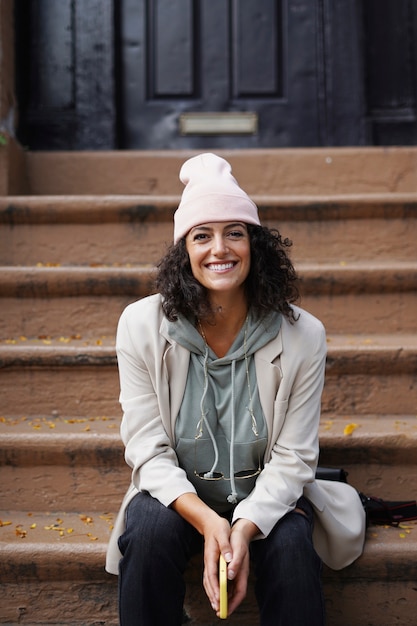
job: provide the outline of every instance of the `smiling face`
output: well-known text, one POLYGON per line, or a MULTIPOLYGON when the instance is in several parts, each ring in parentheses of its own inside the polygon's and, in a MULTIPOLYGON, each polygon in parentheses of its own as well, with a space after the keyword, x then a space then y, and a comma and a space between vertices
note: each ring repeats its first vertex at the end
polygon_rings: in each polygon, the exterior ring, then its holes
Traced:
POLYGON ((244 283, 248 275, 250 267, 250 241, 246 225, 241 222, 210 222, 193 227, 186 236, 186 248, 189 255, 192 272, 196 279, 213 294, 242 292, 244 288, 244 283))

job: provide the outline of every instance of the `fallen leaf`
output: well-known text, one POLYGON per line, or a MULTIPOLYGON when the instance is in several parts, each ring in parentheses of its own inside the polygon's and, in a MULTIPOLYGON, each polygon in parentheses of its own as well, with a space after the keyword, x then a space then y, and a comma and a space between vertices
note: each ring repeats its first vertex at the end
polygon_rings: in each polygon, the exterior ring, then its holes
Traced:
POLYGON ((346 425, 344 429, 344 435, 351 435, 359 426, 359 425, 355 423, 351 423, 347 425, 346 425))
POLYGON ((27 531, 21 527, 23 526, 21 525, 17 525, 15 529, 15 532, 16 536, 21 538, 25 538, 27 534, 27 531))

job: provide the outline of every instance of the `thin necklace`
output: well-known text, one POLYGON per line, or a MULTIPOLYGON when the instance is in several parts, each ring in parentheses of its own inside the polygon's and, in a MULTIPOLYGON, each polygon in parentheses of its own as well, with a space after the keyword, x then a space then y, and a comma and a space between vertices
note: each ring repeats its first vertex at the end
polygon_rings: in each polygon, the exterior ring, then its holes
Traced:
POLYGON ((201 319, 197 318, 197 322, 200 332, 200 333, 202 336, 206 346, 208 345, 207 342, 205 333, 200 320, 201 319))

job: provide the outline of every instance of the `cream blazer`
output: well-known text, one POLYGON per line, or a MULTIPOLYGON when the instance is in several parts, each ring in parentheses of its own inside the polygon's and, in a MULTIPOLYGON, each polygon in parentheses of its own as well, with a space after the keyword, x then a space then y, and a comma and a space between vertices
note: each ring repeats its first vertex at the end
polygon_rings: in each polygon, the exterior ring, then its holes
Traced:
MULTIPOLYGON (((260 529, 259 540, 266 536, 283 516, 294 508, 299 497, 304 494, 312 504, 316 515, 313 538, 316 550, 325 563, 335 569, 341 569, 355 560, 362 553, 365 530, 365 514, 357 492, 347 484, 315 480, 319 451, 318 432, 326 353, 325 331, 320 321, 302 309, 293 307, 299 320, 292 325, 284 318, 278 336, 254 354, 260 399, 268 428, 268 443, 264 459, 264 467, 251 494, 236 506, 233 519, 246 518, 254 522, 260 529)), ((109 542, 106 564, 107 571, 117 575, 120 556, 117 542, 124 529, 126 507, 138 491, 147 491, 167 507, 182 494, 196 491, 178 462, 174 449, 175 420, 181 404, 186 382, 190 355, 188 351, 168 337, 166 319, 162 311, 160 295, 153 295, 129 305, 122 314, 118 324, 116 346, 120 379, 120 401, 123 411, 121 430, 126 462, 132 469, 132 481, 124 498, 109 542)))

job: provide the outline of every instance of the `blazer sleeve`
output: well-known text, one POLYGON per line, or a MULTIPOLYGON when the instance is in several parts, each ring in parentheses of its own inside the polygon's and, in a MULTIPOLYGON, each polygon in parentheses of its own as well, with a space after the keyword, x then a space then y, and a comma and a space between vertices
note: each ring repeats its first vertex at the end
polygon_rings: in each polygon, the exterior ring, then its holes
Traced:
POLYGON ((275 396, 272 426, 272 443, 271 452, 253 490, 248 497, 237 505, 234 514, 233 521, 242 518, 251 519, 259 528, 262 536, 267 536, 275 525, 283 516, 294 508, 306 485, 314 479, 319 453, 318 433, 327 348, 324 328, 320 321, 301 310, 300 319, 293 325, 287 325, 283 338, 283 346, 279 364, 282 374, 278 390, 270 389, 275 396))
POLYGON ((177 457, 162 419, 159 395, 164 393, 169 399, 168 379, 160 373, 164 366, 163 357, 166 341, 159 335, 157 322, 158 318, 157 311, 149 310, 148 303, 142 301, 129 306, 122 314, 117 328, 116 346, 120 383, 120 401, 123 412, 121 427, 121 437, 125 447, 125 460, 132 469, 132 482, 139 491, 147 491, 167 506, 183 493, 195 492, 193 485, 189 482, 184 471, 178 465, 177 457))

